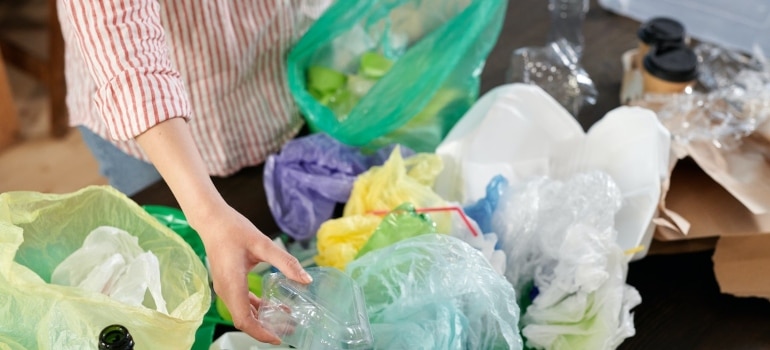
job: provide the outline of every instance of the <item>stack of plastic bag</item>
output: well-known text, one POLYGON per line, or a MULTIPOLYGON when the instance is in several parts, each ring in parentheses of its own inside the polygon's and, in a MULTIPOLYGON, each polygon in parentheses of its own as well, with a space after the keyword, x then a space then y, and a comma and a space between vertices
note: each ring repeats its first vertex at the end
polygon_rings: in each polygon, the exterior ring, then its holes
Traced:
POLYGON ((496 273, 481 254, 466 243, 447 235, 427 234, 403 240, 387 247, 370 252, 349 264, 346 270, 364 292, 376 349, 522 349, 522 342, 517 326, 519 319, 519 308, 516 303, 516 294, 510 283, 496 273))
POLYGON ((508 258, 506 276, 519 294, 519 305, 523 308, 522 331, 528 347, 539 349, 615 349, 626 338, 634 334, 633 316, 630 310, 641 302, 638 292, 632 287, 625 284, 628 258, 616 242, 614 218, 622 203, 621 191, 609 175, 599 172, 574 175, 564 182, 544 178, 536 179, 506 193, 493 217, 493 229, 501 235, 501 242, 508 258))
MULTIPOLYGON (((446 202, 432 190, 433 181, 442 168, 440 158, 433 154, 417 154, 404 160, 399 151, 400 147, 396 147, 392 152, 389 159, 381 166, 375 166, 357 177, 341 218, 324 221, 317 233, 318 256, 315 261, 321 266, 333 266, 341 269, 357 255, 358 251, 369 239, 382 221, 383 215, 405 203, 409 203, 417 208, 444 206, 446 202)), ((444 220, 444 228, 449 226, 448 220, 444 220)))
MULTIPOLYGON (((269 156, 266 161, 263 181, 268 205, 278 225, 284 233, 298 240, 306 240, 316 233, 322 222, 331 218, 336 204, 348 201, 355 178, 373 166, 382 164, 392 152, 393 146, 385 147, 370 155, 363 154, 360 149, 344 145, 325 134, 320 133, 291 140, 282 148, 281 153, 269 156)), ((402 147, 402 156, 409 156, 414 153, 410 150, 402 147)))

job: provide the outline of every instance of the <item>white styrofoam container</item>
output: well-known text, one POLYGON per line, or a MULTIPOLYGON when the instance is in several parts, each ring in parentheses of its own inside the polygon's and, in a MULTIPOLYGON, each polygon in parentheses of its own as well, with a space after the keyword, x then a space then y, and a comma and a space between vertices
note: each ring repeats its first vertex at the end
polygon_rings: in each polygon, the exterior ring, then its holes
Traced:
POLYGON ((753 53, 755 44, 759 46, 765 54, 770 53, 770 1, 766 0, 599 0, 599 5, 605 9, 636 20, 642 22, 654 17, 663 16, 678 20, 683 24, 688 35, 696 39, 713 43, 727 48, 739 50, 748 53, 753 53))

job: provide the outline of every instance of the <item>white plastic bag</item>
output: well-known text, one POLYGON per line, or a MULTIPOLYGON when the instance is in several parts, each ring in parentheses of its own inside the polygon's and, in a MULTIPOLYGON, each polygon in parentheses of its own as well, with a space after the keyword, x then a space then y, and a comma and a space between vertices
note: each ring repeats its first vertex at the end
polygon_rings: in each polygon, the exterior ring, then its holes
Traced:
POLYGON ((600 172, 577 174, 563 182, 542 177, 511 189, 503 196, 493 219, 493 227, 500 235, 503 248, 508 258, 506 276, 517 291, 522 312, 521 330, 528 347, 538 349, 586 349, 605 350, 614 349, 635 333, 631 309, 641 302, 640 294, 632 287, 625 284, 628 259, 616 242, 614 223, 615 214, 621 206, 621 195, 617 186, 608 175, 600 172))
POLYGON ((444 169, 437 179, 434 188, 445 199, 466 204, 485 196, 485 187, 495 175, 503 175, 513 186, 541 176, 562 180, 580 172, 598 170, 608 173, 618 185, 621 191, 624 205, 615 216, 618 242, 623 249, 645 248, 633 257, 637 259, 644 256, 651 240, 654 227, 652 223, 660 199, 661 185, 668 175, 670 136, 651 111, 642 108, 620 107, 610 112, 586 133, 572 116, 559 103, 537 86, 521 84, 512 84, 499 87, 484 95, 455 126, 435 151, 444 161, 444 169))
POLYGON ((99 292, 128 305, 135 306, 143 305, 148 290, 155 304, 145 305, 165 314, 169 314, 161 292, 160 273, 158 258, 150 251, 145 252, 138 244, 138 238, 118 228, 107 226, 100 226, 92 231, 86 238, 81 248, 75 251, 55 268, 51 277, 51 283, 61 285, 78 287, 90 291, 99 292))

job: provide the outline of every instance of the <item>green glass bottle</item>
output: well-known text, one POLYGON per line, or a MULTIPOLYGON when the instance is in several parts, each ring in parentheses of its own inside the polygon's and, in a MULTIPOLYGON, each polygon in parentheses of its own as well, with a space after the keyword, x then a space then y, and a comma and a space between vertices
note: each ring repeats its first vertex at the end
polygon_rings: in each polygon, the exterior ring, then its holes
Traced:
POLYGON ((99 341, 98 350, 134 350, 134 342, 132 337, 128 330, 124 326, 115 324, 105 327, 99 335, 99 341))

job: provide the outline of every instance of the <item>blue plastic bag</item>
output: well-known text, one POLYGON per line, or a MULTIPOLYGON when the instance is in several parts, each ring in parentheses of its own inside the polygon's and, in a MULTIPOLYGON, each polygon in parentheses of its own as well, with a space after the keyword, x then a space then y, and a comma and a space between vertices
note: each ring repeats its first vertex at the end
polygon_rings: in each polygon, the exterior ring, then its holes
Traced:
POLYGON ((464 208, 466 215, 473 219, 479 226, 483 233, 488 233, 493 232, 492 225, 492 220, 493 214, 497 208, 500 198, 505 192, 508 187, 508 181, 503 176, 499 175, 493 178, 487 186, 486 191, 486 196, 475 203, 469 205, 464 208))
MULTIPOLYGON (((310 239, 315 234, 322 223, 331 218, 336 204, 347 202, 356 177, 373 166, 383 164, 393 149, 392 145, 370 155, 365 155, 357 148, 344 145, 325 134, 320 133, 292 140, 286 144, 279 154, 269 156, 265 163, 263 182, 269 207, 275 220, 283 232, 298 240, 310 239)), ((414 153, 401 146, 402 155, 407 156, 414 153)))

